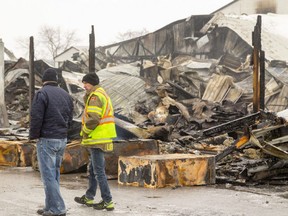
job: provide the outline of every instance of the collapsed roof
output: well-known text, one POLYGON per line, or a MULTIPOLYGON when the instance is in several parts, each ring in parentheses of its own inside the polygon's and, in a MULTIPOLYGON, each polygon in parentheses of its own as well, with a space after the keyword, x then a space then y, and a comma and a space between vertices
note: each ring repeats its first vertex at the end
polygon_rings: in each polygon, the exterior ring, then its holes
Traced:
MULTIPOLYGON (((229 141, 231 133, 215 141, 217 146, 209 146, 207 139, 199 144, 197 140, 200 135, 199 131, 203 130, 235 120, 250 114, 253 90, 251 61, 252 45, 248 33, 244 30, 250 21, 251 27, 255 25, 256 21, 245 16, 237 17, 220 15, 213 15, 194 16, 170 24, 155 32, 137 38, 96 49, 96 59, 103 68, 96 72, 100 76, 101 83, 111 97, 115 110, 118 128, 123 129, 120 138, 124 139, 135 138, 152 138, 169 143, 162 151, 171 153, 187 151, 194 154, 198 151, 214 153, 224 150, 223 141, 229 141)), ((270 111, 278 112, 288 107, 286 88, 287 66, 286 62, 288 49, 283 49, 282 40, 272 34, 271 36, 265 27, 263 33, 263 47, 272 49, 265 50, 266 54, 266 108, 270 111), (275 45, 278 41, 281 45, 275 45)), ((15 121, 20 120, 19 113, 27 109, 27 91, 22 91, 15 95, 15 87, 30 85, 26 82, 28 74, 27 65, 19 61, 6 71, 5 82, 6 98, 10 113, 9 117, 15 121)), ((74 118, 76 124, 75 129, 70 133, 78 133, 79 119, 83 110, 81 79, 84 74, 82 70, 74 71, 76 67, 70 64, 64 64, 66 69, 59 69, 63 79, 61 85, 73 96, 76 106, 74 118)), ((40 85, 41 71, 47 67, 43 61, 36 65, 36 85, 40 85)), ((287 156, 287 152, 281 152, 282 158, 287 156)), ((27 120, 21 125, 27 127, 27 120)), ((261 123, 270 125, 265 121, 261 123)), ((24 116, 29 114, 25 111, 24 116)))

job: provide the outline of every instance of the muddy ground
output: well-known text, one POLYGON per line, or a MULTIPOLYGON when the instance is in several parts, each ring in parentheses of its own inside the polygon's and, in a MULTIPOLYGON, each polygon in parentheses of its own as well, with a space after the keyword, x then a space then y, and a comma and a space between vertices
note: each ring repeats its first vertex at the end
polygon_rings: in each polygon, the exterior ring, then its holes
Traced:
MULTIPOLYGON (((109 180, 113 199, 116 204, 114 212, 99 211, 78 204, 73 201, 74 197, 83 195, 87 183, 87 179, 84 172, 76 174, 66 174, 61 176, 61 191, 66 203, 68 211, 67 215, 71 216, 98 215, 114 215, 143 216, 147 215, 154 216, 216 216, 269 216, 273 215, 282 216, 287 216, 288 208, 288 186, 267 186, 258 188, 244 187, 237 187, 229 185, 216 185, 173 188, 169 187, 160 189, 152 189, 119 185, 116 180, 109 180)), ((32 170, 32 168, 22 168, 0 167, 0 177, 1 181, 0 192, 0 216, 16 216, 21 215, 26 216, 37 215, 36 210, 42 206, 44 201, 44 192, 39 172, 32 170)), ((95 200, 100 200, 99 193, 95 200)))

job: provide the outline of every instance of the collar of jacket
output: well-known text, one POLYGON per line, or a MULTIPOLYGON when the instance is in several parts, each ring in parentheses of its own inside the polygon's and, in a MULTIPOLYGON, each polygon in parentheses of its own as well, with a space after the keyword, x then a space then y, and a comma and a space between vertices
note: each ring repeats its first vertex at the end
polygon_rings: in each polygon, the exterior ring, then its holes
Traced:
POLYGON ((92 93, 90 92, 94 92, 98 87, 99 89, 100 85, 96 85, 94 86, 88 91, 86 91, 86 96, 88 96, 92 93))
POLYGON ((43 83, 43 86, 49 85, 54 86, 58 86, 58 83, 54 81, 47 81, 43 83))

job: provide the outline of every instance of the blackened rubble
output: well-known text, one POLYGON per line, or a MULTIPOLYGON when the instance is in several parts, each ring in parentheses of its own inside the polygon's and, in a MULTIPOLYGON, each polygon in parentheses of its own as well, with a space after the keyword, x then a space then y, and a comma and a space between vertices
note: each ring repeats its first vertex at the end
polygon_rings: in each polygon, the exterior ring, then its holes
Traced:
MULTIPOLYGON (((182 153, 215 155, 217 180, 218 183, 253 184, 269 183, 278 184, 287 184, 287 130, 285 116, 277 114, 287 108, 286 91, 287 64, 277 59, 265 60, 266 68, 265 75, 266 106, 270 110, 254 113, 252 105, 253 91, 253 70, 251 66, 251 60, 252 46, 231 29, 209 24, 212 29, 206 26, 196 27, 199 38, 192 43, 186 43, 172 54, 168 53, 151 56, 131 56, 127 53, 142 37, 101 48, 101 61, 97 72, 103 84, 113 101, 117 118, 116 123, 122 139, 155 139, 159 144, 161 154, 182 153), (108 52, 117 46, 121 47, 112 54, 108 52), (184 50, 185 46, 190 53, 180 52, 184 50), (121 56, 125 46, 126 54, 121 56)), ((23 64, 20 60, 5 70, 5 81, 10 80, 5 87, 6 105, 9 111, 9 118, 12 129, 10 134, 6 132, 0 138, 26 140, 25 133, 28 129, 28 85, 26 81, 29 74, 26 70, 20 75, 14 70, 27 69, 27 64, 23 64), (21 136, 15 136, 15 131, 22 131, 21 136), (18 75, 12 79, 8 79, 13 73, 18 75)), ((58 70, 62 77, 61 86, 70 92, 73 96, 76 107, 73 129, 68 133, 71 141, 79 139, 79 134, 80 117, 83 110, 81 79, 88 67, 80 60, 76 65, 66 64, 58 70)), ((48 66, 44 61, 35 62, 36 74, 36 86, 40 86, 41 71, 48 66)), ((179 22, 144 37, 148 39, 156 36, 165 30, 170 32, 174 25, 183 25, 179 22)), ((201 17, 192 17, 188 22, 193 22, 201 17)), ((149 50, 149 44, 141 43, 148 46, 143 50, 149 50)), ((201 18, 209 20, 207 16, 201 18)), ((81 160, 78 164, 84 165, 81 160)), ((76 165, 75 170, 80 167, 76 165)))
MULTIPOLYGON (((221 102, 213 102, 194 97, 188 94, 182 94, 185 86, 180 82, 178 84, 184 87, 180 90, 172 84, 177 83, 171 80, 169 82, 143 86, 144 97, 134 102, 135 104, 126 104, 120 103, 115 108, 117 116, 122 123, 133 124, 137 130, 137 133, 132 131, 131 138, 152 138, 158 140, 161 154, 176 153, 207 154, 220 155, 238 139, 244 132, 245 126, 255 129, 268 128, 276 125, 280 127, 266 133, 262 137, 269 141, 283 136, 287 133, 284 119, 276 116, 274 113, 266 113, 249 119, 249 106, 241 102, 234 103, 227 100, 221 102), (226 123, 227 127, 214 133, 206 133, 214 127, 219 127, 226 123), (238 120, 238 124, 231 124, 233 120, 238 120), (248 121, 239 121, 242 117, 248 121)), ((272 155, 264 151, 258 146, 250 142, 241 148, 234 150, 217 162, 216 172, 219 183, 225 182, 245 184, 251 183, 256 184, 264 182, 282 183, 286 181, 285 172, 287 164, 283 158, 272 155)), ((16 130, 22 131, 22 136, 18 135, 17 139, 25 140, 25 132, 28 128, 27 110, 23 109, 23 105, 27 104, 28 92, 28 87, 24 81, 27 77, 28 73, 24 73, 6 86, 7 104, 10 113, 13 111, 19 115, 9 114, 10 123, 17 125, 7 137, 10 136, 9 140, 13 139, 16 130), (11 94, 11 89, 27 89, 21 91, 22 97, 16 94, 11 94), (10 100, 12 96, 23 99, 17 102, 10 100)), ((120 73, 123 76, 130 77, 131 75, 123 73, 122 65, 113 67, 113 75, 120 73)), ((70 131, 70 137, 77 140, 79 121, 75 121, 75 129, 70 131)), ((77 104, 78 109, 77 113, 81 113, 82 105, 78 97, 77 104)), ((286 146, 280 140, 277 148, 286 146)), ((109 84, 109 79, 103 82, 104 86, 109 84)), ((134 68, 139 70, 139 67, 134 66, 134 68)), ((75 114, 75 119, 80 116, 75 114)), ((12 70, 6 74, 12 73, 12 70)), ((2 134, 3 139, 6 136, 2 134)), ((124 129, 123 133, 127 133, 124 129)))

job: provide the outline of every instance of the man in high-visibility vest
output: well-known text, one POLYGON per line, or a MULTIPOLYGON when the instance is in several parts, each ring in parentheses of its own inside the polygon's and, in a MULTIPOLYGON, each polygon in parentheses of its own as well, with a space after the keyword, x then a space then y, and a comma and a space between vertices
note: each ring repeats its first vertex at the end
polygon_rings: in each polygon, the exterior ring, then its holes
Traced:
POLYGON ((81 197, 75 197, 74 199, 77 203, 84 204, 95 209, 100 210, 105 209, 109 211, 114 210, 114 206, 105 171, 105 162, 104 153, 113 151, 113 139, 117 136, 115 127, 113 107, 110 98, 105 91, 99 84, 99 78, 95 72, 90 72, 83 77, 82 82, 86 91, 84 98, 85 108, 82 118, 82 128, 80 134, 82 136, 82 140, 81 144, 89 149, 90 155, 89 178, 89 185, 85 194, 81 197), (93 201, 96 194, 96 191, 98 184, 101 192, 102 201, 95 203, 93 201))

